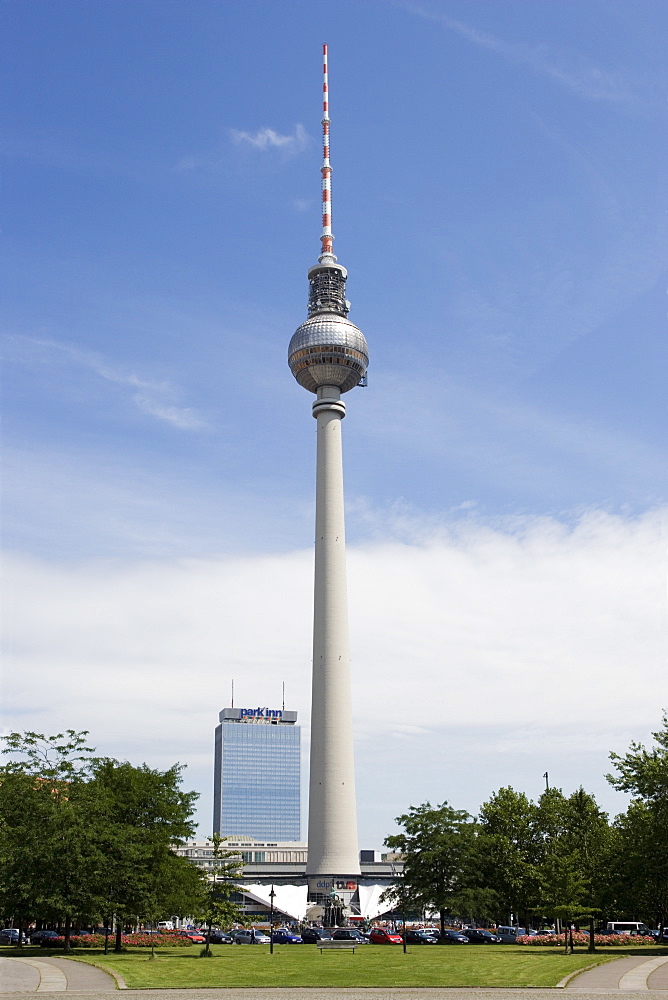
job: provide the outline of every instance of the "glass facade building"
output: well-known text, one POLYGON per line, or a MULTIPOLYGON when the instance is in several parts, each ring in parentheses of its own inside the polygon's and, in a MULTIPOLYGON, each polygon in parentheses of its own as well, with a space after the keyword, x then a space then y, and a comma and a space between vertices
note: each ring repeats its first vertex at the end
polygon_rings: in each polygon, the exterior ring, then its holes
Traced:
POLYGON ((296 725, 297 713, 266 708, 246 709, 225 708, 221 711, 215 733, 214 785, 214 814, 213 831, 223 836, 242 836, 264 841, 300 841, 300 727, 296 725))

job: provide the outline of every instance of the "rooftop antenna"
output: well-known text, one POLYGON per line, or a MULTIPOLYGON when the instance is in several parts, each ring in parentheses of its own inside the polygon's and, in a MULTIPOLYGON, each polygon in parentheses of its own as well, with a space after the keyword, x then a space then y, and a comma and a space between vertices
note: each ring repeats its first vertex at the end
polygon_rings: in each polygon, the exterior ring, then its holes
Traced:
POLYGON ((333 239, 331 224, 331 176, 332 168, 330 164, 329 128, 330 124, 328 94, 328 45, 323 43, 323 116, 322 120, 323 132, 323 164, 321 169, 322 177, 322 226, 320 263, 335 263, 337 259, 333 251, 333 239))
POLYGON ((234 679, 232 679, 231 684, 231 707, 234 708, 234 679))
POLYGON ((282 685, 282 709, 284 713, 285 711, 285 683, 283 680, 282 685))
POLYGON ((546 786, 546 791, 549 791, 549 776, 547 771, 546 771, 543 776, 545 778, 546 786))

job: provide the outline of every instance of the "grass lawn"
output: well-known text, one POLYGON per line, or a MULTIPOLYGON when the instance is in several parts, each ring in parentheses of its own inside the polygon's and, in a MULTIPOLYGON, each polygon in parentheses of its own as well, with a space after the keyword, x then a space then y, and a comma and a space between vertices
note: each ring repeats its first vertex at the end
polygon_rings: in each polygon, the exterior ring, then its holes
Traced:
POLYGON ((320 953, 315 946, 276 945, 271 956, 268 945, 242 946, 211 946, 215 958, 199 958, 200 947, 156 950, 156 960, 150 961, 146 949, 136 949, 117 955, 78 951, 75 958, 120 973, 129 988, 165 988, 299 986, 352 986, 553 987, 570 972, 620 956, 620 950, 600 951, 593 955, 583 952, 568 956, 556 948, 530 948, 518 946, 410 946, 406 955, 400 946, 363 946, 354 953, 346 951, 320 953))

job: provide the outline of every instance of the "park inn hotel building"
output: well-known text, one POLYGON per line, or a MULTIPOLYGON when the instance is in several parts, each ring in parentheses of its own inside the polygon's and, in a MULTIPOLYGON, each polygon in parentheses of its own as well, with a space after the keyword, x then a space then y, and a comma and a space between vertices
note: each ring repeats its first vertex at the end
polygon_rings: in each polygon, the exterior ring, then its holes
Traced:
POLYGON ((255 708, 224 708, 219 715, 219 723, 215 731, 213 832, 232 840, 251 839, 274 847, 280 842, 299 842, 301 830, 300 771, 300 727, 296 725, 298 712, 259 707, 255 708))

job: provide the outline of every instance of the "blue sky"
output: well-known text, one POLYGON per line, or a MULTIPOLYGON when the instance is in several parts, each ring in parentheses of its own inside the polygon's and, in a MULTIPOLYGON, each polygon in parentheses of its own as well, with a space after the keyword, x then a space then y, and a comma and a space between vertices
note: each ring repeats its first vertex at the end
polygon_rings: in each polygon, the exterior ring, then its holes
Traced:
POLYGON ((582 781, 613 812, 624 804, 603 782, 608 753, 657 728, 665 696, 665 569, 661 539, 666 500, 665 421, 667 8, 660 2, 275 2, 6 0, 2 12, 6 103, 3 113, 5 547, 8 551, 9 728, 89 728, 103 751, 162 764, 188 762, 188 782, 202 792, 202 834, 209 826, 212 730, 233 676, 241 700, 271 704, 286 679, 289 701, 307 721, 314 444, 309 397, 288 375, 286 344, 306 313, 306 272, 319 250, 320 45, 330 45, 334 233, 339 260, 348 268, 351 315, 371 344, 369 388, 350 393, 344 428, 360 824, 363 844, 376 847, 416 796, 474 809, 500 783, 538 794, 545 769, 568 791, 582 781), (397 775, 390 789, 376 786, 379 759, 397 775))

